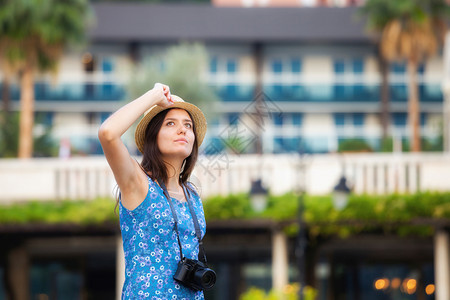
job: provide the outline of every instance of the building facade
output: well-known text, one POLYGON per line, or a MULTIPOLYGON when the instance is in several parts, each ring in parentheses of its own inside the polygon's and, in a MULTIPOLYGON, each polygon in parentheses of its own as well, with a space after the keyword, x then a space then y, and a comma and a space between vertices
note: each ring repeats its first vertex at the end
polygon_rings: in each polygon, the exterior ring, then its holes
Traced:
MULTIPOLYGON (((203 43, 208 53, 209 64, 204 69, 204 78, 216 91, 221 100, 216 110, 220 112, 215 120, 211 120, 207 139, 218 152, 225 147, 221 134, 227 128, 245 126, 245 109, 251 106, 262 91, 266 101, 275 105, 277 113, 270 116, 261 131, 262 149, 263 153, 285 153, 298 152, 321 153, 335 152, 342 141, 348 139, 362 139, 375 151, 381 149, 380 86, 381 78, 376 58, 377 47, 373 37, 368 34, 362 18, 357 16, 357 7, 329 7, 293 8, 279 7, 263 8, 221 7, 204 5, 95 4, 94 8, 98 24, 89 32, 89 43, 86 49, 68 51, 61 62, 56 85, 50 78, 41 77, 36 84, 36 110, 41 123, 53 126, 53 135, 56 140, 69 140, 75 153, 102 154, 96 135, 99 124, 126 101, 131 100, 127 93, 133 67, 151 57, 156 57, 181 41, 203 43), (126 24, 114 21, 121 18, 133 20, 126 24), (172 20, 168 26, 162 26, 166 18, 172 20)), ((421 107, 421 135, 432 144, 442 135, 442 117, 443 97, 441 89, 443 70, 443 58, 438 55, 424 62, 418 73, 421 107)), ((395 141, 407 142, 409 136, 407 118, 407 79, 405 63, 399 62, 391 64, 389 76, 390 89, 390 134, 395 141)), ((13 85, 11 99, 18 100, 19 94, 17 87, 13 85)), ((18 110, 18 101, 13 102, 13 108, 18 110)), ((128 146, 133 149, 132 136, 128 146)))

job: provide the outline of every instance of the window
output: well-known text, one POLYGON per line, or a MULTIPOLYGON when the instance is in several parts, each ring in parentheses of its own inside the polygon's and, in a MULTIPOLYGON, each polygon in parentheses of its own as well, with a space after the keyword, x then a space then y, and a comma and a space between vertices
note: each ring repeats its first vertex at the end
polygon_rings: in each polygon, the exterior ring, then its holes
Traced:
POLYGON ((227 62, 226 68, 228 73, 235 73, 237 70, 237 64, 236 60, 232 59, 228 59, 227 62))
POLYGON ((345 62, 342 60, 335 60, 334 63, 334 72, 337 74, 343 74, 345 71, 345 62))
POLYGON ((300 73, 302 68, 302 65, 300 59, 292 59, 291 62, 291 67, 292 73, 300 73))
POLYGON ((108 98, 109 98, 113 95, 113 91, 114 87, 113 83, 109 82, 106 82, 102 84, 102 91, 103 97, 108 98))
POLYGON ((418 73, 422 75, 424 74, 425 70, 425 64, 423 63, 419 65, 418 68, 418 73))
POLYGON ((426 125, 427 118, 427 114, 423 113, 420 113, 420 126, 423 127, 426 125))
POLYGON ((109 112, 101 112, 100 115, 100 123, 102 123, 112 114, 109 112))
POLYGON ((282 126, 283 124, 283 114, 277 114, 275 115, 274 116, 274 125, 278 126, 282 126))
POLYGON ((334 62, 334 70, 335 74, 342 74, 347 73, 358 74, 362 74, 364 71, 364 60, 361 58, 358 58, 354 59, 335 59, 334 62))
POLYGON ((217 57, 213 57, 212 59, 211 57, 210 64, 210 73, 217 73, 218 61, 217 57))
POLYGON ((406 126, 407 122, 407 114, 405 113, 392 113, 393 121, 394 126, 398 127, 402 127, 406 126))
POLYGON ((352 65, 353 73, 358 74, 362 74, 363 72, 363 60, 361 59, 355 59, 352 61, 352 65))
POLYGON ((239 120, 239 113, 229 113, 228 116, 228 123, 231 125, 237 125, 239 120))
POLYGON ((300 113, 292 113, 292 124, 297 126, 301 126, 302 124, 303 119, 303 115, 300 113))
POLYGON ((345 98, 346 94, 346 86, 342 84, 336 84, 334 87, 335 92, 335 96, 338 100, 339 99, 345 98))
POLYGON ((283 64, 281 60, 277 59, 272 62, 272 69, 273 73, 282 73, 283 69, 282 66, 283 64))
POLYGON ((237 95, 237 86, 234 84, 228 84, 225 88, 225 90, 227 97, 236 97, 237 95))
POLYGON ((336 126, 345 126, 362 127, 364 124, 365 113, 335 113, 334 116, 334 121, 336 126))
POLYGON ((274 84, 273 87, 273 91, 275 96, 281 96, 283 92, 283 86, 280 84, 274 84))
POLYGON ((397 74, 404 74, 406 71, 406 67, 404 63, 392 63, 390 68, 392 73, 397 74))
POLYGON ((353 116, 353 125, 356 127, 360 127, 364 125, 364 114, 362 113, 354 113, 353 116))
POLYGON ((343 113, 335 113, 334 116, 334 121, 336 126, 344 126, 345 124, 345 114, 343 113))
POLYGON ((280 137, 275 137, 274 140, 274 151, 275 153, 279 153, 283 152, 284 148, 284 139, 280 137))
POLYGON ((113 71, 114 67, 113 62, 111 58, 103 58, 102 61, 102 69, 103 73, 111 73, 113 71))

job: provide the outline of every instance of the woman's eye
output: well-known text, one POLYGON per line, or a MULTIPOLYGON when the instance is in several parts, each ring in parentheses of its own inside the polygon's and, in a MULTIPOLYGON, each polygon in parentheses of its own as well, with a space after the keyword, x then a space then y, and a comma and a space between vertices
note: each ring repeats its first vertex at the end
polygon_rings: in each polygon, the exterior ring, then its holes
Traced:
POLYGON ((188 128, 192 128, 192 124, 191 123, 187 123, 184 125, 188 128))
POLYGON ((173 121, 170 121, 166 124, 170 126, 174 125, 174 122, 173 121))

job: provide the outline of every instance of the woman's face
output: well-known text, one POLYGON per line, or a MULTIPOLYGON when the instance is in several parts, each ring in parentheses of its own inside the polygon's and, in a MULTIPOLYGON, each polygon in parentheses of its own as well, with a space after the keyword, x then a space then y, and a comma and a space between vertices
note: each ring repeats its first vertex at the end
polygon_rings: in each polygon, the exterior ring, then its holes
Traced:
POLYGON ((166 115, 157 137, 157 141, 158 147, 163 157, 184 159, 190 155, 192 151, 195 139, 193 128, 193 123, 188 113, 182 109, 171 109, 166 115))

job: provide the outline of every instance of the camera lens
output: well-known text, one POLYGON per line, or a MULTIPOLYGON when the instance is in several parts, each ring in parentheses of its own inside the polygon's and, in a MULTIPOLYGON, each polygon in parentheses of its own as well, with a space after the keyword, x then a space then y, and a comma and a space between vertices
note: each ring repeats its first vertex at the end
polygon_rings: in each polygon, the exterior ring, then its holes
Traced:
POLYGON ((206 287, 210 287, 215 284, 216 278, 216 277, 214 273, 210 271, 208 271, 203 275, 202 280, 202 285, 206 287))
POLYGON ((213 287, 216 281, 216 275, 214 271, 206 268, 201 270, 197 270, 194 281, 195 280, 203 289, 209 289, 213 287))

